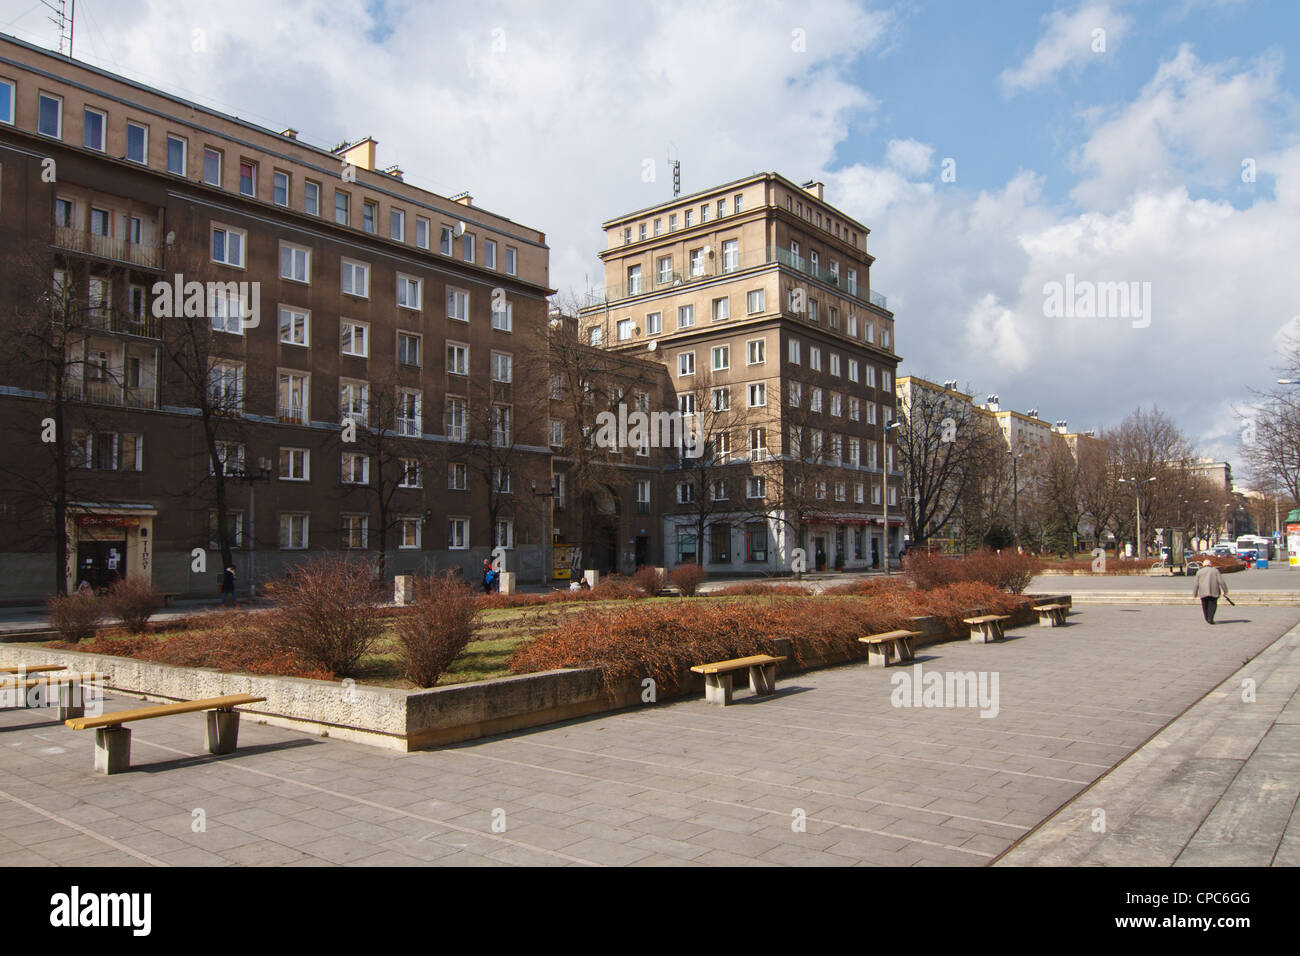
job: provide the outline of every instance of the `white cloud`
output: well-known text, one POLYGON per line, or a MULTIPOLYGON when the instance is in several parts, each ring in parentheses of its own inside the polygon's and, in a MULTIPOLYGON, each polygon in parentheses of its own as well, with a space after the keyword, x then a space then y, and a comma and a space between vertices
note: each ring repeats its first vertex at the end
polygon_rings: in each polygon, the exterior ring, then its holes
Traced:
POLYGON ((891 139, 887 145, 886 163, 906 176, 918 176, 928 171, 932 163, 933 148, 914 139, 891 139))
POLYGON ((1128 17, 1115 11, 1108 2, 1085 2, 1072 13, 1054 11, 1043 18, 1044 28, 1031 52, 1017 67, 1004 70, 1000 76, 1003 92, 1008 96, 1040 87, 1050 81, 1060 72, 1067 69, 1080 69, 1091 62, 1099 62, 1127 32, 1130 22, 1128 17))

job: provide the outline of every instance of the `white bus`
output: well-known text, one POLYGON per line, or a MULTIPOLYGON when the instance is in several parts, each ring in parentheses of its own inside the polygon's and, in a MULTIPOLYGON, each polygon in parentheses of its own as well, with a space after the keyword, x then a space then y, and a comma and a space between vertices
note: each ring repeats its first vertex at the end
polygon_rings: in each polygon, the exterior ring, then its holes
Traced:
POLYGON ((1271 560, 1273 556, 1273 550, 1274 544, 1271 538, 1255 535, 1246 535, 1240 537, 1236 540, 1235 549, 1238 554, 1244 551, 1254 551, 1256 556, 1271 560))

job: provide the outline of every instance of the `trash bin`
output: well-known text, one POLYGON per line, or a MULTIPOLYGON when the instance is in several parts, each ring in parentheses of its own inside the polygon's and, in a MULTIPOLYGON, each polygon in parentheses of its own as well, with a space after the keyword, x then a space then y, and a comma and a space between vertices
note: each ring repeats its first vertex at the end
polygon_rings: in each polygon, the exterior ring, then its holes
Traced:
POLYGON ((1268 558, 1261 558, 1263 557, 1255 559, 1255 567, 1261 569, 1267 569, 1269 564, 1268 558))

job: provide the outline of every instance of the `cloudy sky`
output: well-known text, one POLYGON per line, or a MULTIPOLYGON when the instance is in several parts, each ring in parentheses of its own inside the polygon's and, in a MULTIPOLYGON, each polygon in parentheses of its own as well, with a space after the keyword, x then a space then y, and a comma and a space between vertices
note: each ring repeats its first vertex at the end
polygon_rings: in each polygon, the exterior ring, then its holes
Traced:
MULTIPOLYGON (((1249 387, 1274 380, 1281 338, 1300 327, 1300 6, 1292 0, 1085 0, 1081 2, 848 2, 457 3, 236 0, 79 0, 75 53, 80 59, 276 129, 292 126, 318 146, 372 134, 380 143, 380 163, 402 165, 409 181, 446 194, 469 190, 478 204, 545 231, 552 249, 552 284, 564 291, 600 284, 601 220, 672 196, 668 157, 681 159, 686 193, 764 169, 826 182, 828 199, 871 227, 872 287, 889 297, 905 371, 962 385, 1078 429, 1111 425, 1134 407, 1155 402, 1174 416, 1203 451, 1233 458, 1249 387), (1143 314, 1052 310, 1046 289, 1069 282, 1077 295, 1091 283, 1136 282, 1143 314), (656 181, 643 181, 646 159, 655 161, 656 181)), ((0 32, 54 47, 58 36, 39 0, 0 0, 0 32)))

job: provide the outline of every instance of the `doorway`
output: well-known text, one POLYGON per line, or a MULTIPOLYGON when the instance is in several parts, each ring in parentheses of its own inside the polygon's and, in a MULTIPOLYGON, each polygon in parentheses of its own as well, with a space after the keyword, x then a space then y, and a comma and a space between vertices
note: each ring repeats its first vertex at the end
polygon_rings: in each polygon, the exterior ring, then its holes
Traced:
POLYGON ((82 540, 77 543, 78 567, 76 584, 79 588, 83 581, 96 591, 104 590, 120 579, 125 578, 127 570, 126 545, 125 540, 113 541, 82 540))
POLYGON ((639 568, 650 564, 649 551, 649 537, 644 535, 640 535, 635 538, 635 566, 639 568))

